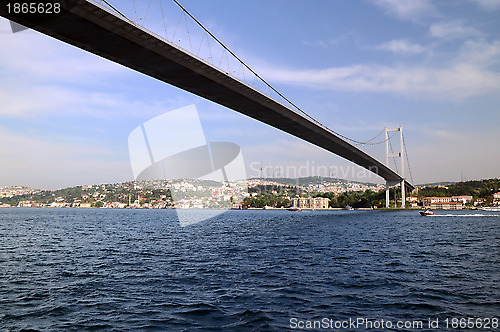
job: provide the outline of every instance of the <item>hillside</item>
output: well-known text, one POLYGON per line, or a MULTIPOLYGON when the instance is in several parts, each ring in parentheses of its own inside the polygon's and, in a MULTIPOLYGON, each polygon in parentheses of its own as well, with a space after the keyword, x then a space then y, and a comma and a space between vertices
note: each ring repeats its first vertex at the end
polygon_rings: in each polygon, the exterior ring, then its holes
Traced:
POLYGON ((435 196, 438 197, 467 195, 471 196, 475 199, 479 198, 490 199, 494 193, 500 192, 500 179, 496 179, 474 180, 475 181, 459 182, 454 184, 448 185, 429 186, 418 190, 418 198, 435 196))

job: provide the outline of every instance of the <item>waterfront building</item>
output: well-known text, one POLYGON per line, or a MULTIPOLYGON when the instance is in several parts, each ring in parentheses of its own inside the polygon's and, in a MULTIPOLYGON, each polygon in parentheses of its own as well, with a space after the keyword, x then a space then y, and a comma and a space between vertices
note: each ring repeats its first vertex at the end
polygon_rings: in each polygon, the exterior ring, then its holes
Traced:
POLYGON ((406 201, 411 203, 413 202, 417 203, 415 202, 418 202, 418 197, 416 196, 408 196, 406 199, 406 201))
POLYGON ((65 202, 53 202, 48 206, 50 207, 57 208, 61 208, 68 207, 69 205, 69 203, 65 202))
POLYGON ((486 200, 483 198, 477 198, 475 202, 474 201, 474 206, 482 205, 486 203, 486 200))
POLYGON ((439 210, 459 210, 463 209, 463 204, 460 202, 435 202, 430 204, 430 209, 439 210))
POLYGON ((328 209, 329 200, 328 198, 320 197, 310 198, 301 197, 297 197, 292 199, 293 205, 294 206, 298 208, 305 209, 328 209))
POLYGON ((422 200, 423 206, 426 207, 430 207, 431 204, 436 203, 447 203, 452 202, 452 198, 450 197, 424 197, 422 200))
POLYGON ((494 193, 493 196, 493 203, 497 205, 500 205, 500 192, 496 192, 498 193, 494 193))
POLYGON ((237 204, 233 204, 232 209, 242 209, 243 207, 243 203, 235 203, 237 204))
POLYGON ((473 198, 470 196, 465 195, 463 196, 441 197, 424 197, 422 200, 423 205, 425 208, 438 209, 462 209, 464 204, 471 203, 473 198), (459 204, 450 204, 452 203, 461 203, 459 204), (443 204, 445 203, 451 203, 449 204, 443 204), (433 207, 434 204, 437 207, 433 207))
POLYGON ((452 196, 452 201, 455 201, 462 202, 462 204, 465 204, 472 203, 473 197, 468 195, 464 195, 460 196, 452 196))
POLYGON ((32 205, 31 201, 21 201, 18 203, 18 207, 31 207, 32 205))

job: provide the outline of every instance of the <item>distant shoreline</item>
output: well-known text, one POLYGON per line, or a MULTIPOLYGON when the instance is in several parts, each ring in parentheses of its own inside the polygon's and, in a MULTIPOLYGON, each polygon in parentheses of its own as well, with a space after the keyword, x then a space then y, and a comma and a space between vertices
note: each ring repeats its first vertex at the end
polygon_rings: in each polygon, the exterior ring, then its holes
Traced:
MULTIPOLYGON (((104 207, 56 207, 44 206, 29 207, 25 206, 21 207, 17 206, 0 206, 0 209, 51 209, 55 210, 62 209, 93 210, 95 209, 104 210, 194 210, 215 210, 248 211, 288 211, 288 208, 255 208, 237 209, 231 208, 227 209, 217 208, 190 208, 186 209, 170 208, 145 208, 139 207, 127 208, 120 208, 112 207, 108 208, 104 207)), ((301 208, 301 211, 290 211, 290 212, 313 211, 401 211, 413 211, 422 210, 422 207, 415 208, 409 207, 411 208, 388 208, 390 209, 382 208, 354 208, 349 210, 344 208, 313 209, 309 208, 301 208)), ((462 209, 465 210, 478 210, 476 209, 462 209)), ((450 210, 441 210, 444 211, 452 211, 450 210)))

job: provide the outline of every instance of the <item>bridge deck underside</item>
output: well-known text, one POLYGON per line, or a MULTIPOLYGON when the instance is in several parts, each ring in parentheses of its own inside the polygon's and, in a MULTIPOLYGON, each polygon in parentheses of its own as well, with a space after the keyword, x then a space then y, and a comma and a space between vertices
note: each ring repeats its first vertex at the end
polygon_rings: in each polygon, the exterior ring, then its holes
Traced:
MULTIPOLYGON (((137 26, 85 0, 75 0, 76 5, 50 21, 42 22, 28 16, 21 18, 6 12, 4 6, 0 10, 0 15, 55 38, 180 88, 258 120, 327 150, 369 170, 392 182, 399 182, 403 179, 392 170, 369 155, 315 123, 282 104, 206 62, 137 26)), ((407 183, 409 189, 414 187, 407 183)))

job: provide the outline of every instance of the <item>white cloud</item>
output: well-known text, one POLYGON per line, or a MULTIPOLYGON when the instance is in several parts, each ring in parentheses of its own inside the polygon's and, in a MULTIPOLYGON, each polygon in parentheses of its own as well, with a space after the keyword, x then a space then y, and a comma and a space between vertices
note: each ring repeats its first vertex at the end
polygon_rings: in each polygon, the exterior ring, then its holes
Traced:
MULTIPOLYGON (((263 65, 258 70, 266 79, 270 81, 322 90, 330 90, 362 92, 389 93, 435 99, 463 100, 470 97, 491 94, 497 94, 500 90, 500 72, 491 68, 500 61, 500 41, 488 42, 484 40, 469 40, 463 44, 454 57, 433 65, 408 65, 400 64, 394 65, 360 64, 348 66, 319 69, 290 69, 277 66, 263 65)), ((388 43, 384 46, 393 50, 407 50, 412 44, 404 43, 388 43)), ((415 51, 421 51, 415 45, 415 51)))
POLYGON ((494 41, 490 43, 484 40, 470 40, 465 42, 462 48, 460 56, 460 61, 477 64, 482 66, 486 66, 494 64, 500 62, 500 41, 494 41))
POLYGON ((8 33, 10 26, 7 20, 1 19, 0 24, 2 47, 2 52, 0 52, 0 68, 3 72, 4 77, 11 73, 15 73, 16 77, 23 75, 28 75, 31 80, 38 80, 63 81, 67 83, 71 83, 85 81, 98 82, 103 74, 117 74, 127 72, 124 67, 78 49, 46 36, 33 30, 27 30, 17 33, 8 33))
POLYGON ((434 68, 401 66, 393 67, 373 65, 356 65, 347 67, 331 68, 320 70, 292 70, 272 68, 260 70, 268 79, 277 82, 308 87, 318 89, 322 89, 361 92, 397 93, 412 96, 425 96, 433 98, 442 98, 461 99, 500 90, 500 74, 492 72, 477 66, 465 64, 457 64, 446 68, 434 68))
POLYGON ((337 44, 336 43, 335 41, 329 41, 317 40, 315 41, 303 41, 303 44, 307 46, 318 47, 326 49, 333 45, 337 44))
POLYGON ((57 116, 72 117, 88 117, 100 120, 105 119, 113 119, 118 115, 122 117, 141 117, 160 114, 168 110, 177 108, 178 104, 184 105, 183 100, 170 99, 160 102, 156 100, 148 101, 134 99, 121 93, 99 92, 92 90, 88 91, 56 84, 41 84, 26 82, 13 83, 5 82, 0 82, 0 117, 6 116, 26 119, 37 117, 57 116))
POLYGON ((470 0, 480 6, 482 8, 486 10, 496 10, 500 9, 500 0, 470 0))
POLYGON ((326 49, 341 44, 341 43, 350 42, 357 37, 356 33, 351 31, 351 32, 346 33, 331 39, 323 40, 305 40, 304 39, 303 44, 307 46, 318 47, 326 49))
POLYGON ((384 9, 387 13, 395 16, 401 19, 406 20, 416 21, 425 16, 433 15, 436 13, 436 9, 430 0, 370 0, 380 7, 384 9))
POLYGON ((457 38, 467 38, 473 36, 479 36, 483 33, 469 26, 467 26, 465 22, 461 21, 451 21, 445 22, 435 23, 431 25, 429 31, 432 36, 438 38, 454 39, 457 38))
POLYGON ((0 103, 2 106, 0 109, 0 115, 23 117, 36 114, 45 116, 52 113, 67 113, 72 107, 72 105, 78 105, 86 101, 83 95, 67 89, 60 87, 48 85, 38 85, 28 86, 11 84, 11 85, 2 84, 0 92, 0 103))
POLYGON ((90 115, 101 118, 111 111, 130 109, 133 102, 128 102, 124 96, 116 95, 112 93, 99 91, 99 86, 105 86, 103 80, 121 81, 128 70, 121 66, 63 43, 32 30, 27 30, 17 33, 10 32, 10 26, 7 20, 0 19, 0 25, 2 48, 0 55, 0 70, 3 78, 0 82, 0 116, 13 116, 25 118, 29 116, 56 114, 67 114, 90 115))
POLYGON ((395 53, 406 54, 413 54, 426 53, 427 49, 421 45, 413 43, 405 39, 397 39, 395 40, 391 40, 380 45, 375 49, 383 50, 395 53))

